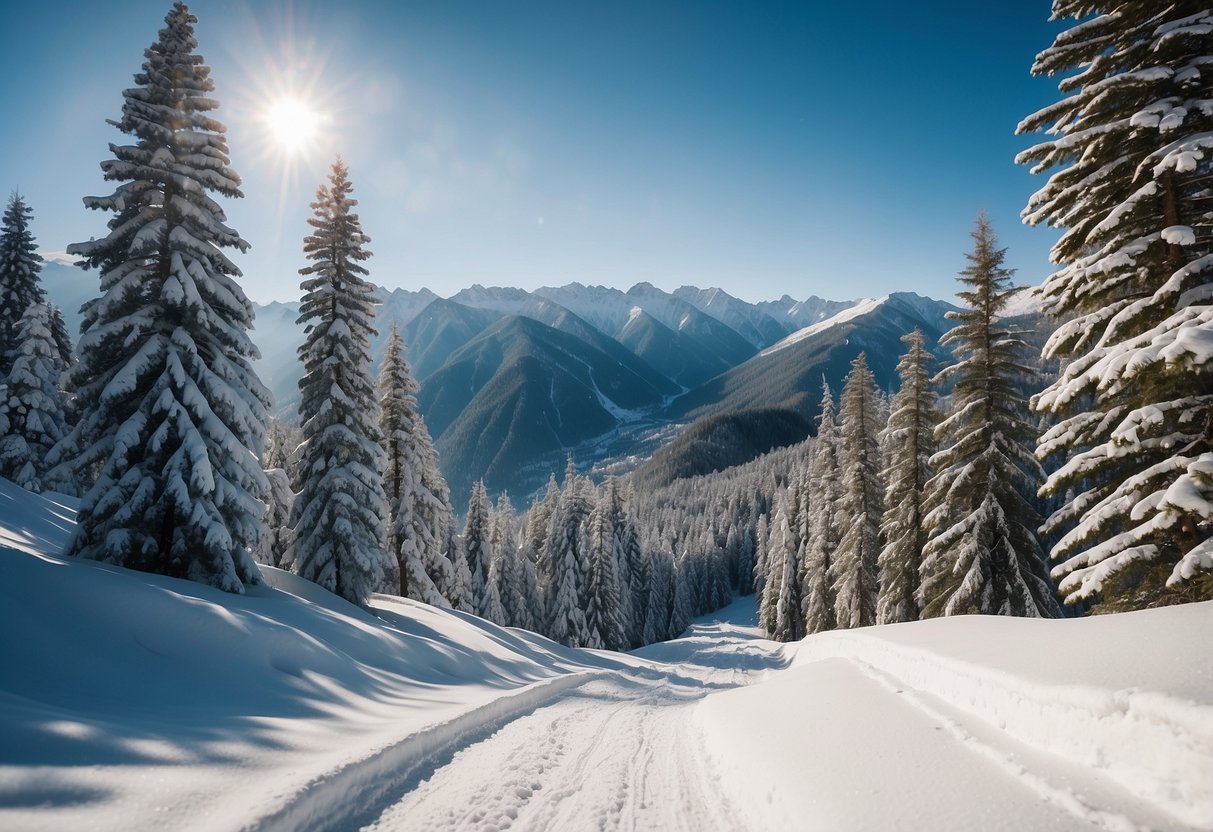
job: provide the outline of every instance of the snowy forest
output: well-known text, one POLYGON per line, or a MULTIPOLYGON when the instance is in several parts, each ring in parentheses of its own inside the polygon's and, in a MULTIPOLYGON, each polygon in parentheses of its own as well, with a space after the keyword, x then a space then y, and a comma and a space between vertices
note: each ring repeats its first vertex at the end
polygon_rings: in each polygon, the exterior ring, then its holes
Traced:
POLYGON ((824 384, 803 392, 818 403, 811 437, 719 471, 654 484, 625 475, 594 479, 574 458, 535 495, 492 494, 474 470, 470 494, 452 494, 417 400, 420 389, 400 333, 392 325, 381 362, 371 360, 377 334, 373 249, 355 198, 356 173, 339 157, 317 190, 300 253, 299 407, 295 417, 282 417, 255 369, 254 316, 236 260, 249 244, 228 223, 222 203, 243 196, 190 10, 175 2, 112 123, 125 137, 100 164, 110 194, 84 197, 84 205, 108 218, 94 238, 68 248, 99 281, 75 334, 41 283, 35 209, 17 192, 8 200, 0 236, 0 475, 25 489, 80 498, 71 555, 241 592, 262 582, 261 563, 288 570, 361 606, 380 592, 539 633, 563 645, 624 651, 679 636, 694 618, 752 593, 769 637, 790 642, 818 632, 965 614, 1055 618, 1213 600, 1213 57, 1213 14, 1200 3, 1117 2, 1117 13, 1088 17, 1108 4, 1056 0, 1056 16, 1075 20, 1030 66, 1037 76, 1061 75, 1061 98, 1017 125, 1041 140, 1017 159, 1042 178, 1021 218, 1065 230, 1051 253, 1057 268, 1037 290, 1049 332, 1025 332, 1004 312, 1016 288, 995 228, 984 213, 976 217, 949 329, 933 352, 918 329, 904 333, 895 389, 878 387, 864 352, 854 358, 840 390, 824 384))

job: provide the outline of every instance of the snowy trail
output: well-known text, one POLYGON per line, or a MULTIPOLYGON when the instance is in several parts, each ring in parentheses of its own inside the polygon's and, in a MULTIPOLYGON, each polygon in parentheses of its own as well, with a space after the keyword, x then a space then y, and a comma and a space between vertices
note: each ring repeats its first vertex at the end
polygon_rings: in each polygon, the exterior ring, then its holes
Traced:
POLYGON ((663 683, 620 678, 589 683, 555 704, 509 724, 488 739, 460 751, 452 761, 382 814, 371 828, 376 830, 625 829, 695 830, 739 827, 734 811, 686 740, 691 730, 687 699, 662 690, 663 683))
MULTIPOLYGON (((834 635, 786 647, 762 640, 754 627, 719 621, 697 623, 686 637, 641 650, 634 665, 584 674, 582 680, 554 683, 549 694, 447 742, 420 765, 414 757, 407 773, 365 770, 363 780, 385 775, 394 785, 314 816, 309 828, 381 832, 416 830, 716 830, 981 828, 988 830, 1093 830, 1097 832, 1209 829, 1200 798, 1190 793, 1187 813, 1138 784, 1132 788, 1067 748, 1019 735, 1018 725, 1034 713, 1060 735, 1048 707, 1062 707, 1056 692, 1025 669, 1000 681, 1007 691, 1000 700, 980 662, 921 653, 895 641, 922 628, 834 635)), ((1163 728, 1154 720, 1104 729, 1132 731, 1141 739, 1163 728)), ((1052 670, 1036 659, 1030 666, 1044 679, 1052 670)), ((1119 738, 1142 757, 1141 746, 1126 733, 1119 738)), ((1183 746, 1154 739, 1175 756, 1183 746)), ((1067 695, 1088 699, 1069 685, 1067 695)))
POLYGON ((367 828, 381 832, 410 829, 442 830, 567 829, 680 830, 738 829, 745 826, 704 757, 691 709, 708 693, 745 684, 786 662, 780 647, 757 641, 755 631, 726 624, 700 625, 673 649, 681 660, 664 672, 645 667, 607 674, 565 692, 552 703, 524 715, 454 753, 447 762, 388 805, 369 826, 362 826, 367 814, 335 821, 329 829, 367 828))

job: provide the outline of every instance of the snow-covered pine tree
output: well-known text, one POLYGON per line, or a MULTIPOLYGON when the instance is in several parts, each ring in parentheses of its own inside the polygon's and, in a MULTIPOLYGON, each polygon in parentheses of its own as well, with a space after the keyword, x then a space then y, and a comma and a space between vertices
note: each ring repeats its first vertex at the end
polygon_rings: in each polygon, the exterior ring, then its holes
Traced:
POLYGON ((671 573, 672 579, 670 625, 667 638, 677 638, 689 627, 694 617, 693 604, 691 596, 692 590, 691 560, 688 554, 685 552, 674 561, 674 567, 671 573))
POLYGON ((267 469, 281 469, 292 475, 297 468, 297 451, 302 439, 302 431, 297 423, 284 421, 274 416, 267 420, 265 434, 265 447, 263 457, 263 467, 267 469))
POLYGON ((672 593, 674 562, 672 552, 666 547, 648 549, 648 562, 646 570, 649 576, 646 608, 643 617, 644 624, 641 637, 641 644, 651 644, 668 638, 670 634, 670 617, 673 600, 672 593))
POLYGON ((919 616, 917 593, 926 538, 925 516, 925 487, 931 476, 929 461, 936 451, 934 428, 938 422, 937 399, 928 370, 932 357, 925 348, 922 332, 916 328, 901 339, 908 347, 897 367, 901 387, 892 399, 891 412, 884 435, 886 444, 884 480, 886 484, 885 507, 881 530, 884 546, 878 558, 880 588, 877 603, 877 622, 882 624, 916 620, 919 616))
POLYGON ((875 624, 878 587, 877 561, 880 550, 880 524, 883 513, 884 488, 880 478, 879 436, 884 427, 880 422, 876 386, 862 351, 853 362, 840 399, 840 422, 839 466, 841 476, 838 509, 841 516, 842 534, 828 571, 834 597, 835 626, 846 629, 875 624))
POLYGON ((784 498, 776 512, 770 543, 769 565, 772 570, 763 599, 769 631, 773 639, 786 642, 798 640, 805 635, 801 604, 801 587, 798 579, 800 542, 795 531, 803 509, 800 505, 802 494, 798 484, 793 483, 786 489, 784 498))
POLYGON ((482 480, 478 480, 472 484, 463 536, 464 546, 471 578, 471 591, 474 609, 477 615, 492 620, 487 612, 490 596, 495 599, 495 605, 500 610, 501 602, 496 586, 489 590, 489 566, 494 557, 491 547, 492 525, 491 519, 492 507, 482 480))
POLYGON ((958 362, 942 370, 933 381, 937 386, 955 379, 950 411, 934 431, 942 449, 928 461, 935 473, 926 488, 928 542, 924 551, 919 601, 924 617, 974 613, 1026 616, 1055 616, 1059 610, 1035 531, 1040 519, 1031 500, 1044 476, 1029 448, 1035 436, 1019 385, 1032 371, 1021 363, 1023 343, 1016 332, 997 322, 1010 291, 1011 271, 1003 266, 1005 256, 983 211, 973 232, 974 250, 967 255, 970 265, 959 274, 965 310, 948 314, 960 322, 940 340, 956 354, 958 362))
POLYGON ((328 183, 319 187, 309 223, 313 230, 304 240, 304 253, 311 264, 301 269, 303 295, 298 323, 306 326, 305 343, 298 349, 304 372, 299 382, 303 440, 300 450, 301 487, 292 509, 292 541, 287 559, 293 571, 356 604, 365 604, 371 593, 379 588, 395 559, 386 552, 387 506, 383 486, 384 457, 378 424, 378 403, 370 376, 369 340, 375 333, 373 287, 362 264, 370 255, 358 215, 346 166, 339 158, 332 167, 328 183))
POLYGON ((1056 135, 1019 155, 1035 172, 1054 171, 1022 213, 1029 225, 1044 222, 1066 229, 1051 254, 1060 267, 1042 286, 1047 311, 1065 320, 1048 341, 1044 356, 1069 359, 1058 380, 1034 400, 1034 407, 1063 418, 1038 441, 1037 454, 1042 460, 1063 451, 1069 458, 1044 484, 1044 496, 1068 497, 1041 530, 1058 541, 1052 550, 1062 591, 1070 602, 1101 598, 1120 609, 1213 597, 1213 210, 1210 205, 1213 170, 1213 109, 1210 99, 1213 11, 1206 0, 1054 0, 1053 18, 1077 21, 1036 58, 1033 74, 1070 73, 1059 84, 1065 98, 1022 121, 1019 132, 1047 131, 1056 135))
POLYGON ((258 553, 258 561, 283 569, 285 556, 290 542, 290 514, 295 495, 291 472, 295 469, 294 453, 302 436, 297 424, 284 422, 277 418, 270 418, 266 425, 263 465, 269 486, 267 497, 266 532, 258 553))
POLYGON ((258 551, 258 561, 279 568, 284 568, 286 553, 289 547, 290 537, 290 515, 295 496, 287 471, 282 468, 267 468, 265 472, 268 483, 266 530, 258 551))
POLYGON ((385 573, 381 591, 408 597, 409 566, 415 575, 425 571, 420 563, 405 564, 405 555, 402 551, 402 535, 408 534, 399 522, 400 505, 405 487, 416 483, 419 479, 411 437, 415 414, 415 395, 418 388, 403 357, 403 344, 396 321, 392 320, 376 384, 379 406, 379 429, 385 460, 384 489, 388 507, 388 551, 395 563, 385 573))
POLYGON ((518 574, 521 580, 519 585, 522 603, 519 608, 519 625, 534 632, 543 632, 548 618, 543 594, 540 588, 536 565, 538 556, 525 541, 517 548, 517 560, 518 574))
POLYGON ((451 607, 462 612, 475 613, 475 600, 472 594, 472 578, 465 551, 460 537, 455 534, 449 534, 447 545, 447 555, 452 565, 448 584, 446 597, 451 607))
POLYGON ((829 570, 841 536, 839 498, 841 487, 841 472, 839 466, 839 442, 833 398, 828 385, 823 381, 823 396, 821 401, 817 435, 813 448, 813 457, 810 466, 809 543, 804 570, 805 576, 802 602, 806 633, 810 634, 835 629, 834 599, 829 570))
POLYGON ((761 514, 758 520, 755 545, 755 560, 752 576, 752 588, 760 604, 763 597, 768 567, 768 555, 769 521, 766 514, 761 514))
POLYGON ((767 575, 759 609, 759 623, 772 638, 785 641, 797 639, 804 636, 799 606, 801 592, 797 578, 799 562, 797 537, 794 531, 800 516, 800 488, 794 483, 789 485, 779 494, 771 526, 767 560, 767 575), (798 606, 794 617, 787 606, 795 599, 798 606))
POLYGON ((546 537, 550 524, 551 516, 559 500, 560 490, 554 473, 551 473, 543 497, 535 500, 527 514, 525 524, 525 542, 540 558, 546 549, 546 537))
POLYGON ((490 544, 494 559, 489 571, 495 582, 507 625, 532 630, 536 629, 527 597, 523 570, 528 566, 522 562, 514 528, 514 515, 513 508, 507 493, 502 492, 491 517, 490 544))
POLYGON ((57 365, 61 375, 71 369, 75 363, 75 351, 74 344, 63 317, 61 309, 56 304, 47 304, 50 311, 50 329, 56 350, 57 365))
POLYGON ((17 347, 11 350, 8 375, 0 379, 0 425, 5 426, 0 436, 0 475, 21 487, 36 492, 61 489, 53 477, 48 478, 47 455, 66 433, 61 395, 57 387, 59 359, 51 330, 50 311, 47 304, 36 302, 27 307, 17 329, 17 347))
POLYGON ((628 633, 630 600, 620 582, 620 565, 627 556, 622 548, 621 528, 623 521, 622 501, 617 480, 611 478, 602 490, 587 521, 590 569, 587 576, 590 602, 586 609, 587 626, 598 633, 604 648, 612 650, 626 650, 629 645, 628 633))
POLYGON ((500 592, 502 584, 502 558, 490 550, 491 557, 479 607, 478 615, 485 620, 504 626, 509 626, 508 617, 503 604, 500 592))
POLYGON ((39 278, 43 258, 38 254, 34 236, 29 228, 32 211, 19 194, 13 192, 0 222, 0 380, 7 376, 21 341, 19 329, 25 312, 31 305, 45 303, 46 297, 39 278))
MULTIPOLYGON (((419 419, 414 434, 422 464, 420 472, 420 487, 414 492, 417 497, 411 522, 417 549, 431 583, 448 605, 452 603, 448 589, 452 584, 454 572, 453 552, 456 548, 452 542, 455 535, 455 523, 449 488, 439 466, 438 456, 423 418, 419 419)), ((444 606, 440 600, 431 598, 427 588, 423 591, 417 589, 418 583, 408 596, 438 606, 444 606)), ((405 526, 405 512, 401 511, 397 516, 401 525, 405 526)))
POLYGON ((248 335, 254 314, 223 248, 247 249, 248 244, 226 224, 223 211, 210 194, 239 198, 239 178, 229 166, 225 129, 210 113, 217 107, 209 69, 195 50, 194 15, 180 2, 174 3, 131 88, 124 91, 123 115, 114 125, 135 143, 110 146, 115 158, 101 163, 106 179, 121 183, 111 196, 85 198, 87 207, 114 212, 106 237, 67 247, 100 272, 101 296, 85 304, 77 364, 68 376, 78 422, 50 461, 97 477, 81 500, 71 551, 81 556, 200 581, 235 593, 261 580, 252 555, 262 537, 266 479, 258 461, 270 396, 251 366, 258 353, 248 335))
POLYGON ((541 562, 543 566, 541 581, 548 616, 547 635, 555 641, 570 646, 584 646, 597 638, 592 638, 581 600, 585 579, 582 572, 583 552, 585 538, 582 527, 587 514, 583 499, 577 492, 575 483, 568 482, 551 516, 545 542, 545 552, 541 562))
POLYGON ((386 343, 377 384, 380 408, 380 429, 386 460, 384 484, 389 510, 388 552, 395 558, 397 583, 389 591, 439 607, 450 606, 439 588, 449 581, 449 563, 445 555, 444 525, 450 521, 449 493, 437 467, 435 454, 416 401, 417 385, 404 354, 404 345, 394 321, 386 343), (436 478, 438 487, 430 485, 436 478))
POLYGON ((643 646, 644 616, 648 606, 649 584, 649 560, 645 555, 635 517, 631 509, 634 499, 634 493, 630 487, 622 493, 621 513, 618 531, 620 548, 623 553, 621 581, 621 586, 628 596, 626 620, 628 624, 628 640, 633 647, 643 646))

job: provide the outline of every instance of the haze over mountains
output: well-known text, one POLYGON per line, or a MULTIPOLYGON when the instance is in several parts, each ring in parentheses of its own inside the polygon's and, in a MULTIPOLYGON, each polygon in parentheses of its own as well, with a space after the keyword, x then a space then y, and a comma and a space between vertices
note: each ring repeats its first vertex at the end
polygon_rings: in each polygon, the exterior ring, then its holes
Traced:
MULTIPOLYGON (((733 464, 807 435, 820 398, 823 377, 837 392, 855 355, 865 350, 879 386, 892 387, 903 334, 920 327, 933 349, 950 324, 944 317, 953 305, 907 292, 849 302, 790 298, 751 304, 715 288, 682 287, 669 294, 645 282, 626 291, 575 283, 533 291, 474 285, 445 300, 427 289, 383 291, 372 352, 378 361, 392 321, 399 325, 414 373, 421 385, 419 401, 457 503, 475 478, 484 477, 490 489, 525 496, 542 485, 571 449, 581 466, 596 464, 613 471, 629 471, 698 419, 695 437, 734 436, 744 438, 730 455, 711 455, 712 465, 733 464)), ((296 350, 303 338, 296 302, 276 302, 257 306, 254 339, 263 353, 257 371, 275 396, 277 415, 292 418, 298 404, 296 350)), ((43 276, 52 301, 62 306, 70 330, 78 332, 80 305, 97 294, 96 276, 60 263, 47 262, 43 276)), ((702 455, 703 443, 683 441, 662 455, 702 455)), ((685 460, 671 463, 674 470, 697 470, 685 460)))

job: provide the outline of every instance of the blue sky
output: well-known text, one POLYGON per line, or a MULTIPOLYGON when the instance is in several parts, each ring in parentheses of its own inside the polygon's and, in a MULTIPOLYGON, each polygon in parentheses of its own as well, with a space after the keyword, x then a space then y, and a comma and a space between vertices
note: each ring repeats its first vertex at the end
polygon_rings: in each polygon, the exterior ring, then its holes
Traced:
MULTIPOLYGON (((200 52, 211 67, 245 199, 224 203, 232 223, 254 247, 239 259, 249 296, 258 301, 295 298, 309 202, 336 152, 347 159, 373 253, 371 278, 386 286, 428 287, 446 296, 471 283, 534 287, 575 281, 626 287, 644 279, 664 288, 715 285, 750 301, 789 294, 845 299, 897 290, 951 297, 977 210, 988 210, 1023 284, 1039 282, 1048 272, 1053 230, 1023 228, 1017 214, 1042 181, 1012 161, 1032 140, 1013 135, 1020 118, 1057 99, 1055 81, 1030 77, 1031 60, 1054 36, 1049 0, 989 4, 941 0, 869 2, 504 2, 489 0, 257 3, 198 0, 200 52), (288 92, 309 101, 324 118, 319 137, 300 153, 289 157, 266 132, 262 117, 270 102, 288 92)), ((35 232, 46 251, 104 233, 105 214, 84 210, 81 196, 109 192, 97 166, 120 135, 109 125, 170 3, 123 0, 118 3, 25 4, 7 11, 0 32, 0 67, 7 116, 0 188, 19 187, 35 210, 35 232)))

